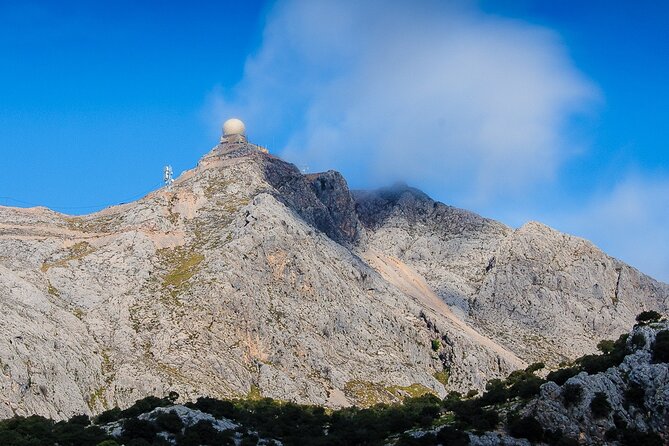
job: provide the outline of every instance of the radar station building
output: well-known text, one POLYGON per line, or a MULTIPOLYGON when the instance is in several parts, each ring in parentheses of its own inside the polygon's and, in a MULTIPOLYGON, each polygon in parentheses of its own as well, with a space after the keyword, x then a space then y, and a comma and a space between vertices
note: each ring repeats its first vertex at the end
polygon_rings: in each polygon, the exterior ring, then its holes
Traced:
POLYGON ((220 143, 224 144, 227 143, 247 143, 247 138, 245 132, 246 131, 244 123, 240 120, 236 118, 232 118, 225 121, 223 125, 223 134, 221 138, 220 143))

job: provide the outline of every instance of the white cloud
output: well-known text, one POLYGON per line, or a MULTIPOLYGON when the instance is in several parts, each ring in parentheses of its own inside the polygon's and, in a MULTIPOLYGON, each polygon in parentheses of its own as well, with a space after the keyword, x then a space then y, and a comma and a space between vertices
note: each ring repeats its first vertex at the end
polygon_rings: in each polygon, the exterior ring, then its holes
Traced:
POLYGON ((285 136, 279 152, 289 160, 318 169, 339 169, 356 184, 369 186, 399 178, 430 189, 445 188, 461 197, 460 204, 484 203, 509 193, 521 193, 525 187, 551 179, 560 163, 577 149, 576 143, 561 136, 567 118, 590 107, 598 91, 575 69, 558 37, 549 30, 524 23, 485 15, 462 3, 414 2, 291 0, 280 3, 269 13, 259 51, 248 59, 243 80, 232 90, 215 95, 217 122, 231 114, 243 116, 256 138, 278 150, 273 135, 285 136))
MULTIPOLYGON (((208 111, 218 124, 233 114, 246 119, 251 139, 270 146, 271 150, 300 165, 309 165, 313 170, 338 169, 356 186, 369 187, 400 179, 433 192, 441 199, 449 198, 459 206, 510 213, 529 197, 556 196, 541 188, 554 189, 561 179, 551 184, 562 163, 583 149, 564 127, 575 114, 588 113, 600 100, 599 90, 576 69, 558 35, 549 29, 482 13, 474 8, 472 2, 446 2, 289 0, 280 2, 268 14, 260 49, 247 60, 243 79, 233 89, 211 93, 208 111)), ((591 239, 603 249, 655 277, 669 281, 669 230, 669 178, 628 175, 624 181, 595 198, 577 197, 583 208, 569 210, 559 202, 544 220, 562 230, 591 239)), ((535 220, 545 205, 519 211, 535 220)))
POLYGON ((646 274, 669 283, 669 232, 666 227, 669 220, 669 177, 660 175, 651 176, 635 173, 628 175, 609 191, 598 195, 582 210, 553 219, 559 228, 591 240, 608 253, 634 266, 646 274))

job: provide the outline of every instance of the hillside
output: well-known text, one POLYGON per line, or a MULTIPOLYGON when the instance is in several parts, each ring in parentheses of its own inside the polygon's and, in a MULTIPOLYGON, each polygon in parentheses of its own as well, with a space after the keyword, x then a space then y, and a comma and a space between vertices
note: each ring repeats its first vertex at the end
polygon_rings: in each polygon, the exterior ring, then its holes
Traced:
POLYGON ((23 209, 0 207, 0 395, 0 417, 35 414, 61 419, 77 414, 94 414, 115 406, 127 407, 142 397, 177 392, 185 402, 204 395, 219 398, 257 396, 336 407, 398 401, 427 392, 443 396, 454 389, 463 393, 539 360, 552 364, 593 351, 598 340, 624 330, 644 308, 667 312, 669 288, 609 257, 587 242, 531 222, 516 231, 496 222, 433 201, 420 192, 406 187, 352 193, 337 172, 304 175, 293 166, 248 144, 221 144, 171 185, 134 202, 85 216, 68 216, 42 208, 23 209))
POLYGON ((219 400, 205 397, 185 404, 175 404, 176 393, 164 398, 146 397, 123 411, 117 408, 105 412, 91 420, 83 415, 60 423, 34 416, 0 421, 0 442, 6 446, 51 445, 68 446, 167 445, 186 446, 207 444, 226 445, 384 445, 405 446, 464 445, 493 446, 504 445, 527 446, 531 444, 556 445, 601 444, 627 446, 662 446, 669 438, 668 399, 669 324, 650 317, 615 341, 600 342, 601 354, 584 356, 567 367, 549 373, 546 380, 536 376, 543 364, 535 364, 524 370, 513 371, 505 380, 492 380, 482 395, 461 395, 454 391, 442 400, 430 394, 405 400, 403 404, 379 405, 366 409, 350 408, 328 411, 319 406, 304 406, 267 399, 219 400))

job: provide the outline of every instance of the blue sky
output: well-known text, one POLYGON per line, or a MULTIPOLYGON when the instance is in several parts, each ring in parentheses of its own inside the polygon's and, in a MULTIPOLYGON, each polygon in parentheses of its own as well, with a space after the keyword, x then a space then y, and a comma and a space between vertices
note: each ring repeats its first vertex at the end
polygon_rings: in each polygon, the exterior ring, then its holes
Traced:
POLYGON ((659 278, 669 282, 669 147, 669 7, 665 2, 436 1, 411 2, 291 0, 279 2, 162 2, 0 1, 0 150, 1 156, 0 205, 40 204, 68 213, 80 214, 138 197, 160 185, 162 165, 171 163, 177 173, 189 168, 216 143, 221 120, 234 114, 245 120, 251 140, 269 146, 272 151, 310 171, 333 169, 342 171, 353 188, 369 188, 403 180, 448 204, 467 208, 517 227, 532 219, 591 240, 606 251, 659 278))

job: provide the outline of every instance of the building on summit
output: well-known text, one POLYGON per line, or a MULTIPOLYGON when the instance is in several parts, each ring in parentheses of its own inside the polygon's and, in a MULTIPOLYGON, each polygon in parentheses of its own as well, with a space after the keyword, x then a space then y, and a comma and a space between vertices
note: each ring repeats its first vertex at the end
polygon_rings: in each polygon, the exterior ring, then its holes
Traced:
POLYGON ((245 132, 246 130, 245 125, 240 119, 232 118, 225 121, 222 128, 223 132, 220 142, 222 143, 247 143, 247 138, 245 132))
POLYGON ((248 149, 255 149, 268 154, 268 149, 265 147, 248 143, 245 124, 239 118, 232 118, 225 121, 222 128, 222 136, 219 145, 226 147, 221 149, 226 153, 230 150, 237 150, 241 147, 244 147, 248 149))

